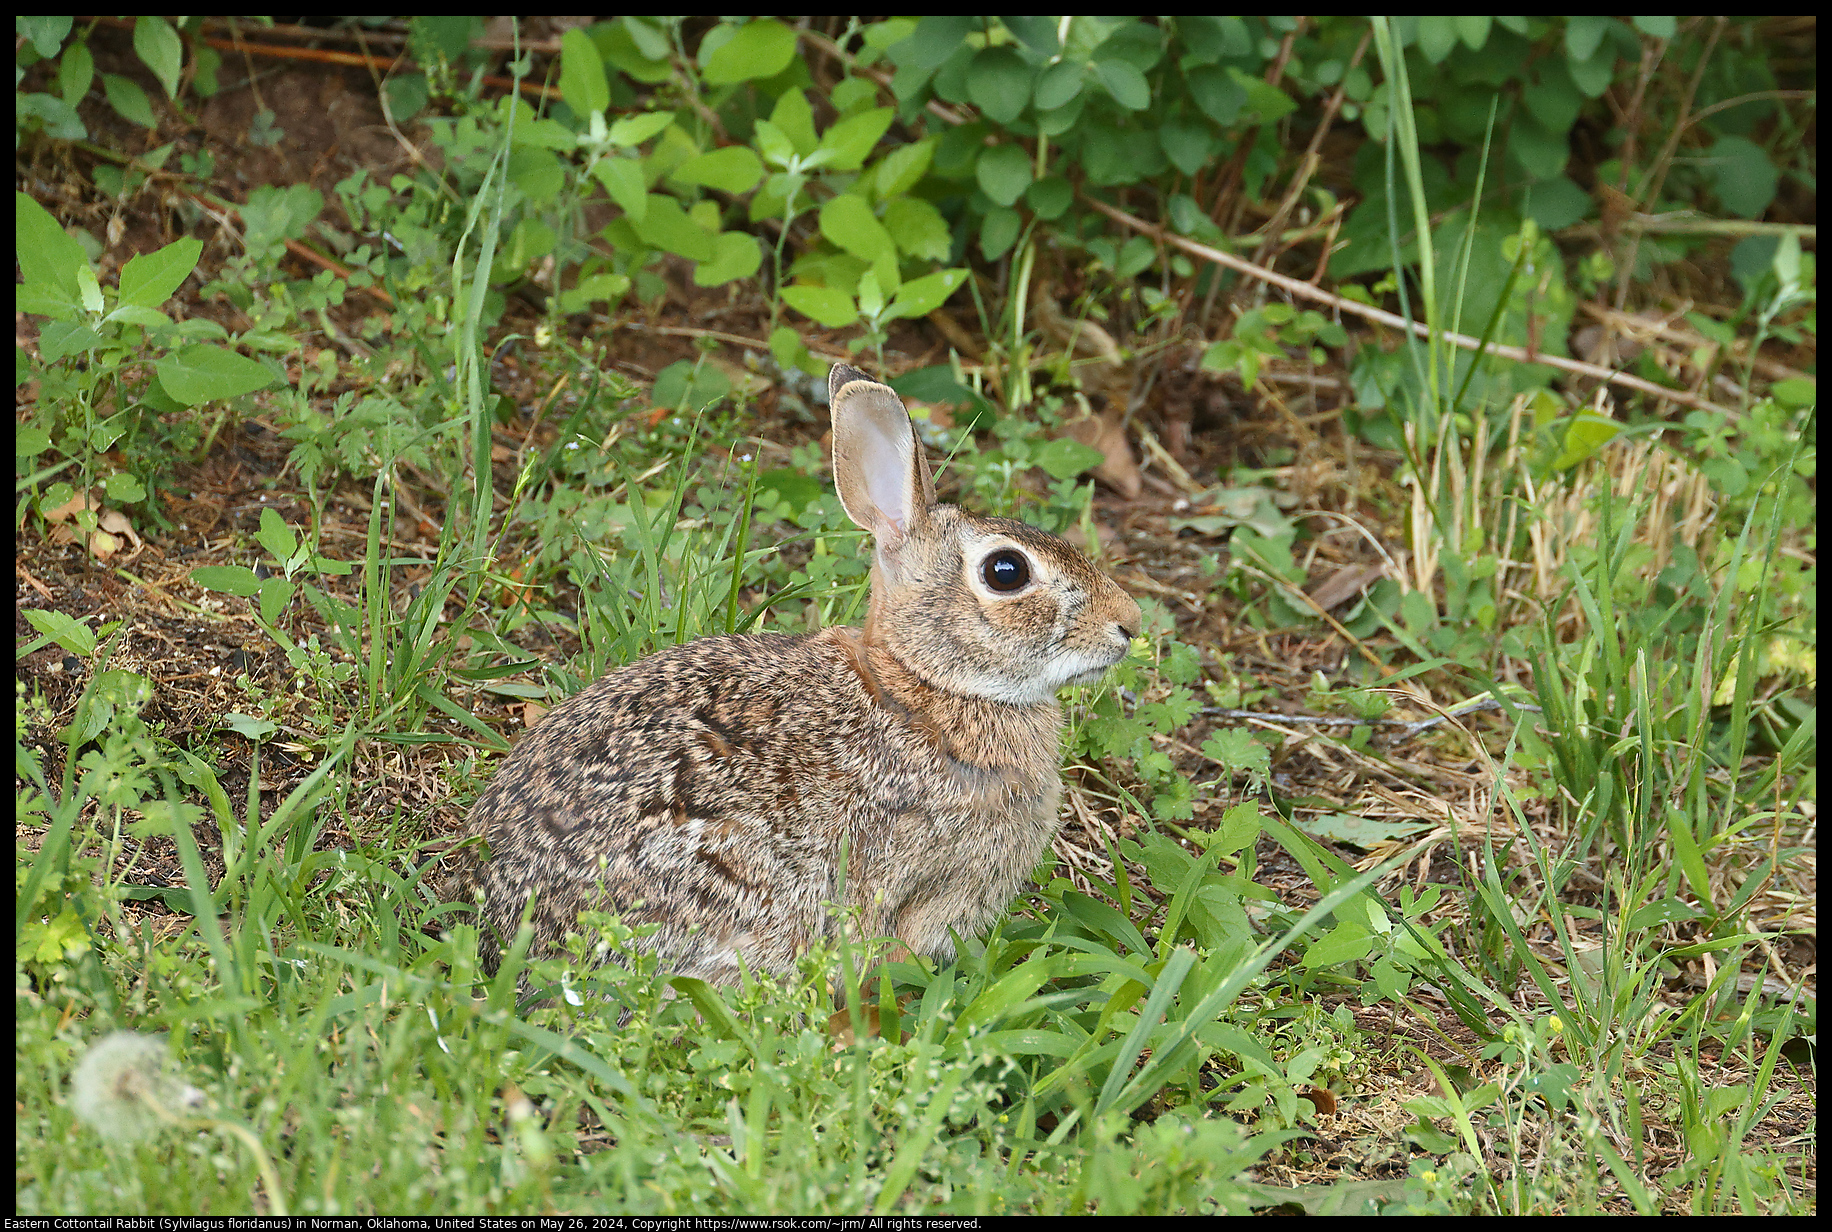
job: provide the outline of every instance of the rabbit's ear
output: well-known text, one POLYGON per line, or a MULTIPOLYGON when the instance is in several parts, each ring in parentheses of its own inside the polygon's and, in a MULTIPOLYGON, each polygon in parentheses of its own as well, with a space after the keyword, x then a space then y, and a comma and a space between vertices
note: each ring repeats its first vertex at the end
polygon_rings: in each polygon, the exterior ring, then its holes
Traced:
POLYGON ((844 508, 855 524, 872 533, 884 549, 895 550, 936 501, 932 478, 905 408, 892 389, 871 380, 856 368, 835 364, 829 376, 836 485, 844 508))

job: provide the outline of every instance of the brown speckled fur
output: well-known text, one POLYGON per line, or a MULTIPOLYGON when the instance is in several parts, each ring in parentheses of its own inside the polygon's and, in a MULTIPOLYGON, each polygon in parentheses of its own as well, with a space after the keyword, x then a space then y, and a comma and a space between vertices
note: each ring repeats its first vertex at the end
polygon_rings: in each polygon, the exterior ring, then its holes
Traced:
POLYGON ((911 951, 945 961, 954 953, 949 931, 978 935, 1006 909, 1058 828, 1061 684, 1089 680, 1122 657, 1141 620, 1137 605, 1072 546, 1022 522, 971 515, 935 501, 931 479, 903 407, 888 388, 841 364, 831 374, 837 484, 850 517, 876 536, 871 611, 864 630, 834 627, 811 636, 755 635, 710 638, 663 650, 606 676, 550 712, 520 743, 473 808, 471 826, 487 840, 489 857, 468 867, 460 885, 484 896, 483 964, 493 972, 532 894, 536 953, 552 953, 584 909, 618 910, 627 922, 658 922, 652 944, 673 970, 721 984, 737 980, 739 964, 780 973, 832 925, 826 902, 859 906, 865 934, 895 937, 911 951), (996 594, 973 572, 1000 549, 1021 552, 1032 581, 1010 595, 996 594), (846 885, 840 886, 841 844, 847 849, 846 885))

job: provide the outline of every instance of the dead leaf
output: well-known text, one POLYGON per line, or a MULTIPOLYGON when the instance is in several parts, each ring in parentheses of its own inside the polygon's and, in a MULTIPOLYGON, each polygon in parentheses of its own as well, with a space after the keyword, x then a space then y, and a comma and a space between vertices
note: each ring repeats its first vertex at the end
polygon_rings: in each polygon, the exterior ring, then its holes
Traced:
POLYGON ((1360 594, 1386 573, 1383 564, 1356 564, 1342 567, 1306 591, 1320 609, 1327 611, 1360 594))

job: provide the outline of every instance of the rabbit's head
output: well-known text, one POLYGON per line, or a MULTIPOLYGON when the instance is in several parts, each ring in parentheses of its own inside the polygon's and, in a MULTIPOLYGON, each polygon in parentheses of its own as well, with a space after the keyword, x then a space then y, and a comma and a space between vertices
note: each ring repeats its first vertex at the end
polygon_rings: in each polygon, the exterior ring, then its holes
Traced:
POLYGON ((875 536, 871 607, 865 631, 866 644, 882 646, 927 683, 947 692, 1015 705, 1047 703, 1063 685, 1091 682, 1123 657, 1142 620, 1137 604, 1075 547, 1060 538, 1013 519, 976 516, 936 500, 933 481, 906 410, 893 390, 842 363, 830 372, 834 467, 839 496, 852 521, 875 536))

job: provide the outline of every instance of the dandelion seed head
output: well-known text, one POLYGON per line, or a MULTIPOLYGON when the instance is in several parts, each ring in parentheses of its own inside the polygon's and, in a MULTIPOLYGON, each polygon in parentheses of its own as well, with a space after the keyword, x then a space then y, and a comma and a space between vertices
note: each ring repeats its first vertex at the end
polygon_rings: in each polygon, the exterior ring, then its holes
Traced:
POLYGON ((101 1038, 89 1048, 73 1073, 70 1105, 78 1118, 107 1136, 124 1140, 144 1137, 165 1120, 203 1106, 204 1093, 170 1073, 171 1059, 164 1037, 119 1030, 101 1038))

